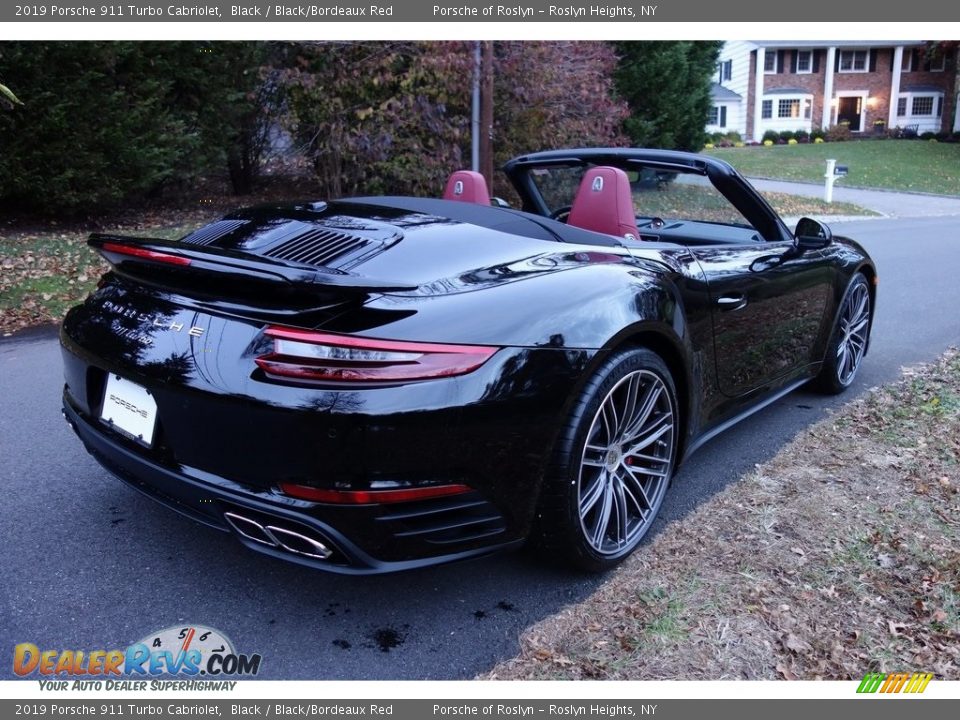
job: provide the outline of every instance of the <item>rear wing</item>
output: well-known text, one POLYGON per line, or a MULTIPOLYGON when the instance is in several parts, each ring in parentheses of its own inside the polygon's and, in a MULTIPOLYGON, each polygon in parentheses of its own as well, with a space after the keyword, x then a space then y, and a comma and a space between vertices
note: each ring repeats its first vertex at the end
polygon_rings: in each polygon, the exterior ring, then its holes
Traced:
POLYGON ((148 281, 152 270, 162 270, 162 276, 168 279, 174 274, 181 274, 201 280, 204 276, 221 281, 232 279, 277 285, 301 291, 313 289, 349 293, 366 293, 415 290, 416 285, 366 277, 331 268, 323 268, 207 246, 199 247, 163 239, 95 233, 88 238, 88 245, 97 250, 118 274, 148 281))

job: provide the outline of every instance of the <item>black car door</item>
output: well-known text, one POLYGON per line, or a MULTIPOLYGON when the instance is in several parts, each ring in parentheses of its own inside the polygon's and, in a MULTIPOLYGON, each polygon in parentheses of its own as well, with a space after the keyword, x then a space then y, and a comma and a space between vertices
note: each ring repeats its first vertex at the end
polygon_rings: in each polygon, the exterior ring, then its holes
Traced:
POLYGON ((826 250, 812 251, 780 261, 793 246, 792 241, 762 242, 691 247, 691 251, 700 263, 707 281, 713 319, 716 371, 721 392, 728 397, 737 397, 761 388, 772 389, 795 377, 798 370, 819 359, 812 356, 821 331, 825 309, 831 290, 832 268, 826 250))

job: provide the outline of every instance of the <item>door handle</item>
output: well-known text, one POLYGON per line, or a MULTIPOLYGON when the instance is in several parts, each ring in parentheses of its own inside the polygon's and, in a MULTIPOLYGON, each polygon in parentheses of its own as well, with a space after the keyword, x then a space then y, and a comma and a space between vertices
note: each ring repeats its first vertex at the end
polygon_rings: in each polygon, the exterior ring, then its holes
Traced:
POLYGON ((741 293, 736 294, 730 294, 719 297, 716 302, 721 311, 729 311, 741 309, 747 305, 747 296, 741 293))

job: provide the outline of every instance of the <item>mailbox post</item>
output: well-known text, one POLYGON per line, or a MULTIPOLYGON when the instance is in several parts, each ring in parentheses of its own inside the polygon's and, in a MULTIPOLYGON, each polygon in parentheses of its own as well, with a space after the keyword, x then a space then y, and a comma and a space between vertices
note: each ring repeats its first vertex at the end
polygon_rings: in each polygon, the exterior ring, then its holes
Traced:
POLYGON ((848 166, 844 165, 837 165, 835 159, 827 159, 825 176, 824 201, 827 203, 832 203, 833 190, 833 186, 837 179, 844 177, 848 174, 848 166))

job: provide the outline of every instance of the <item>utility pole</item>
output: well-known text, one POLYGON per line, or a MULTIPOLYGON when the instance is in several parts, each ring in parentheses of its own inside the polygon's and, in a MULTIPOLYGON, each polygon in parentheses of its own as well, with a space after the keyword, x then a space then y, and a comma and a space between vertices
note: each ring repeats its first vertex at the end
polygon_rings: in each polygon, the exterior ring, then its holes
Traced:
POLYGON ((479 170, 484 176, 491 193, 493 193, 493 172, 494 168, 493 157, 493 90, 494 86, 493 67, 493 41, 483 41, 482 46, 481 58, 480 113, 479 170))
POLYGON ((480 172, 480 140, 481 94, 482 62, 481 58, 482 52, 481 48, 482 43, 478 40, 474 46, 474 62, 472 86, 471 121, 471 171, 480 172))

